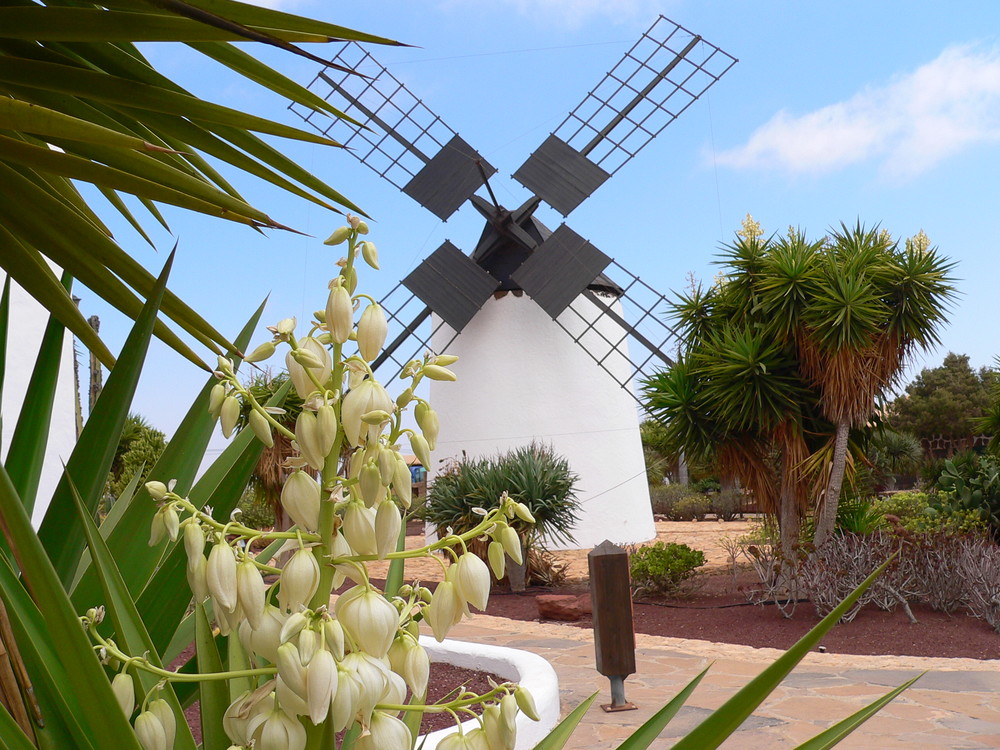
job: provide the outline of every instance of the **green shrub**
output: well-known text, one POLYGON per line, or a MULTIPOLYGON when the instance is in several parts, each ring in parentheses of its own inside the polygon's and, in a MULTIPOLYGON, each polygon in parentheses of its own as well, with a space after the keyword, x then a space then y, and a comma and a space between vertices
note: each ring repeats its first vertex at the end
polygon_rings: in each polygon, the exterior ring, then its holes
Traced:
POLYGON ((836 520, 836 529, 842 533, 850 533, 863 535, 871 533, 885 524, 884 514, 872 501, 862 498, 853 498, 838 505, 836 520))
POLYGON ((681 521, 700 521, 704 519, 710 508, 710 501, 706 496, 693 494, 689 494, 681 499, 675 504, 672 516, 672 520, 681 521))
POLYGON ((434 480, 428 490, 426 504, 419 512, 420 516, 440 528, 451 527, 457 535, 478 525, 482 517, 476 509, 489 510, 499 505, 499 498, 506 491, 511 498, 527 505, 537 523, 532 527, 515 518, 509 523, 523 535, 528 532, 533 536, 524 540, 529 548, 538 536, 562 543, 573 542, 571 531, 576 521, 578 504, 574 489, 578 477, 570 468, 566 459, 556 454, 551 446, 533 443, 499 455, 480 458, 463 458, 434 480))
POLYGON ((237 507, 242 512, 238 519, 241 524, 259 529, 272 528, 275 524, 275 515, 274 510, 261 494, 249 488, 244 493, 237 507))
POLYGON ((918 491, 905 491, 878 498, 872 503, 872 507, 884 517, 890 515, 894 516, 900 519, 901 524, 905 527, 907 522, 922 515, 925 509, 931 505, 931 499, 929 493, 918 491))
POLYGON ((681 484, 659 484, 650 486, 650 496, 653 514, 662 515, 672 519, 674 515, 676 503, 691 493, 687 485, 681 484))
POLYGON ((933 494, 917 491, 896 493, 872 502, 872 508, 884 518, 891 516, 899 519, 898 525, 909 532, 919 534, 940 533, 958 535, 983 532, 988 526, 978 510, 958 507, 950 502, 947 493, 933 494))
POLYGON ((739 492, 734 490, 725 490, 710 496, 710 511, 715 514, 718 519, 724 521, 729 521, 734 519, 741 511, 741 496, 739 492))
POLYGON ((664 594, 676 591, 684 581, 693 576, 697 568, 705 564, 705 558, 703 553, 684 544, 657 542, 652 545, 635 549, 630 556, 630 570, 634 594, 664 594))
POLYGON ((691 484, 691 490, 698 493, 719 492, 721 489, 721 483, 716 477, 708 477, 707 478, 701 479, 691 484))

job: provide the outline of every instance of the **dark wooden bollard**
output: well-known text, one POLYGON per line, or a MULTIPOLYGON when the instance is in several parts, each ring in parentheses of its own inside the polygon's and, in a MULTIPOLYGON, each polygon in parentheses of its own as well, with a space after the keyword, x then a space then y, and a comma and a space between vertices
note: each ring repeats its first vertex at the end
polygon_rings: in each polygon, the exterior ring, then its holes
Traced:
POLYGON ((612 703, 601 707, 606 711, 616 711, 637 709, 635 705, 625 700, 624 691, 624 679, 635 672, 635 644, 628 555, 625 550, 606 540, 588 554, 597 671, 610 678, 612 703))

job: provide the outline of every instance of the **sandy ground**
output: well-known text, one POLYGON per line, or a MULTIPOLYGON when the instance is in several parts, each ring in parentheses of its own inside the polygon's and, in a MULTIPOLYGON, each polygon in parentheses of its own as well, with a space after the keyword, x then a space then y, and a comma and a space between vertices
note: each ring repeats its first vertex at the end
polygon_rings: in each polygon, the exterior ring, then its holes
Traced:
MULTIPOLYGON (((645 544, 651 544, 657 541, 683 543, 706 554, 706 565, 702 570, 720 569, 730 566, 729 554, 723 545, 725 539, 735 539, 748 533, 753 525, 750 521, 738 521, 722 522, 712 520, 699 522, 656 521, 657 537, 645 544)), ((578 550, 557 550, 553 552, 558 561, 566 564, 567 582, 586 581, 588 572, 587 556, 590 549, 578 550)), ((441 581, 443 576, 443 565, 436 558, 408 560, 406 566, 406 580, 441 581)), ((407 536, 407 549, 416 549, 424 544, 423 534, 413 525, 413 532, 407 536)), ((389 565, 384 562, 368 563, 370 575, 377 578, 384 578, 389 565)))

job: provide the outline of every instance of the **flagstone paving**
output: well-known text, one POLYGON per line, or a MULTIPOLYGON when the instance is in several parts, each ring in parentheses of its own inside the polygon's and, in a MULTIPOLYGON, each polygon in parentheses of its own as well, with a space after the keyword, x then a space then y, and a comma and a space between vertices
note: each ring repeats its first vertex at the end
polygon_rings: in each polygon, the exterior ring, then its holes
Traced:
MULTIPOLYGON (((844 655, 811 653, 723 747, 732 750, 777 750, 794 747, 921 672, 928 673, 843 742, 840 748, 927 750, 1000 749, 1000 662, 959 659, 844 655)), ((626 698, 640 707, 635 711, 604 713, 597 704, 611 702, 608 681, 595 670, 592 632, 588 630, 555 624, 517 621, 479 615, 453 628, 448 637, 523 649, 539 654, 551 662, 559 677, 563 716, 596 690, 601 694, 567 747, 606 750, 614 748, 707 665, 713 665, 686 705, 650 747, 666 749, 780 655, 781 651, 636 634, 637 672, 625 681, 626 698)))

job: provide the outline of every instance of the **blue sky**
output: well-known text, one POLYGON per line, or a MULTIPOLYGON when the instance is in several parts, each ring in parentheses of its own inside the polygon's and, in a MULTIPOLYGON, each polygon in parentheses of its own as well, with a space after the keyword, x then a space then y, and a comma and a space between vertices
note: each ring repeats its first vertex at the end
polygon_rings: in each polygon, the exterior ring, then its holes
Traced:
MULTIPOLYGON (((878 223, 901 238, 922 230, 955 262, 960 296, 938 349, 916 360, 914 367, 935 366, 948 350, 969 354, 974 365, 989 365, 1000 350, 996 333, 1000 223, 997 185, 1000 161, 1000 3, 844 2, 833 3, 610 0, 448 0, 374 2, 287 0, 270 5, 411 43, 418 48, 374 48, 372 54, 500 170, 492 183, 502 204, 517 205, 529 196, 509 175, 618 60, 660 12, 741 59, 722 80, 570 216, 569 225, 660 291, 682 289, 688 274, 711 280, 715 255, 748 211, 770 232, 796 225, 813 237, 842 222, 878 223)), ((179 250, 170 286, 223 332, 233 335, 263 298, 270 294, 264 325, 293 314, 304 320, 323 303, 336 255, 320 243, 341 219, 247 177, 236 184, 248 199, 276 219, 314 237, 273 232, 264 237, 239 226, 168 210, 173 236, 147 222, 159 250, 151 249, 126 226, 115 227, 120 242, 149 268, 158 269, 176 238, 179 250)), ((470 251, 482 230, 479 215, 468 205, 444 224, 347 154, 325 147, 280 144, 289 154, 369 211, 384 271, 361 282, 363 290, 385 291, 446 239, 470 251)), ((204 98, 298 125, 279 99, 184 49, 149 45, 147 53, 159 68, 204 98)), ((155 344, 135 407, 159 428, 171 432, 203 379, 203 374, 161 345, 155 344)), ((82 309, 102 317, 102 335, 117 349, 127 332, 127 323, 83 293, 82 309)), ((305 84, 317 70, 308 62, 265 51, 267 61, 305 84)), ((538 215, 553 228, 561 219, 547 208, 538 215)))

